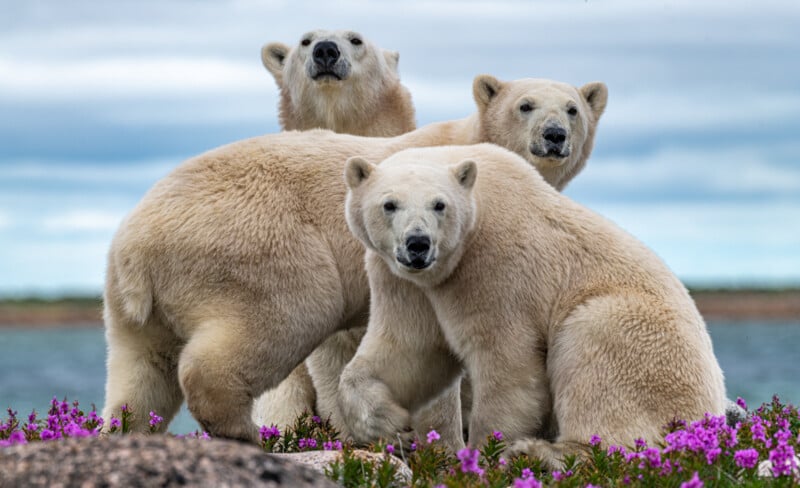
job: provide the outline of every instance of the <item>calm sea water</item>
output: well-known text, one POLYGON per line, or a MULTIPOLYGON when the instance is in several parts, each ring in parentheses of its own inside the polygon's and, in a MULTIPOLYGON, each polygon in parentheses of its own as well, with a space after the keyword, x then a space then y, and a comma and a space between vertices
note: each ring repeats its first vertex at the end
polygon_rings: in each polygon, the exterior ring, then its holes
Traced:
MULTIPOLYGON (((94 404, 101 410, 104 396, 105 372, 105 346, 102 328, 80 328, 44 330, 0 329, 0 410, 0 418, 5 418, 4 408, 12 407, 22 415, 35 408, 38 412, 45 412, 53 396, 79 401, 84 410, 94 404)), ((709 323, 716 354, 725 374, 730 398, 743 397, 751 407, 767 401, 776 393, 785 402, 800 404, 800 323, 755 322, 725 323, 709 323)), ((184 406, 169 428, 173 433, 189 433, 199 428, 184 406)))

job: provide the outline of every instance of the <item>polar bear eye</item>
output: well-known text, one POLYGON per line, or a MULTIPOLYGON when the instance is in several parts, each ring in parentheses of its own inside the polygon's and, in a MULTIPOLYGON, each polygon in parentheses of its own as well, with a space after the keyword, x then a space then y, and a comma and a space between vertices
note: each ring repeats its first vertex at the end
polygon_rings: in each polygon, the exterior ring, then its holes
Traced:
POLYGON ((529 103, 525 102, 527 103, 523 103, 519 108, 521 112, 526 113, 530 112, 533 110, 533 106, 529 103))
POLYGON ((568 109, 568 114, 571 116, 576 116, 578 112, 577 108, 573 106, 568 109))
POLYGON ((439 212, 443 212, 446 207, 445 203, 441 201, 437 201, 434 206, 434 211, 439 212))
POLYGON ((363 41, 359 38, 355 37, 350 40, 350 41, 352 45, 358 46, 363 44, 363 41))
POLYGON ((304 39, 301 41, 301 45, 304 46, 309 46, 311 42, 311 40, 309 39, 304 39))
POLYGON ((388 213, 394 212, 397 208, 395 203, 391 201, 386 201, 383 206, 384 210, 388 213))

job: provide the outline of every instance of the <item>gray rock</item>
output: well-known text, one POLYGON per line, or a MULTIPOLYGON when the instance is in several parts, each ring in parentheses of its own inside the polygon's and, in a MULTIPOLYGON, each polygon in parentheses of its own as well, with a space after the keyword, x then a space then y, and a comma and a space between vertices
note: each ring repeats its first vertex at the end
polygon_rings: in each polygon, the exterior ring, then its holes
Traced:
POLYGON ((255 486, 328 487, 337 486, 317 472, 299 464, 267 454, 255 446, 227 440, 180 439, 164 435, 137 436, 133 435, 112 435, 104 438, 76 438, 0 448, 0 487, 150 487, 193 486, 226 487, 255 486))

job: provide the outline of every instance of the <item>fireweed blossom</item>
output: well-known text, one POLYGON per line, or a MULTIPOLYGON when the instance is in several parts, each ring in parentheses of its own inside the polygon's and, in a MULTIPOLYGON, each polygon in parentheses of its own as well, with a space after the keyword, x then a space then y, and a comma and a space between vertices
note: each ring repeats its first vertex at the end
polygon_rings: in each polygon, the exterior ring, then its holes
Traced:
MULTIPOLYGON (((325 441, 323 444, 323 449, 326 450, 342 450, 342 443, 338 440, 334 441, 325 441)), ((387 445, 387 449, 388 451, 388 447, 387 445)))
POLYGON ((680 488, 702 488, 704 485, 703 481, 699 479, 698 472, 695 471, 692 478, 689 481, 681 483, 680 488))
POLYGON ((427 443, 430 444, 440 439, 440 437, 439 433, 435 430, 431 430, 427 435, 427 443))
POLYGON ((457 452, 457 457, 461 463, 461 472, 466 473, 474 473, 480 476, 484 474, 484 470, 480 467, 478 463, 480 455, 480 450, 473 450, 468 447, 457 452))
POLYGON ((759 455, 757 450, 753 448, 749 448, 747 449, 739 450, 734 453, 734 461, 737 466, 742 468, 749 469, 754 468, 757 464, 759 455))
POLYGON ((309 449, 317 447, 317 443, 315 439, 311 438, 301 438, 298 442, 298 446, 301 450, 304 449, 308 448, 309 449))
POLYGON ((269 428, 265 425, 259 429, 259 433, 262 440, 268 440, 272 438, 278 438, 281 434, 279 430, 276 425, 271 425, 269 428))
POLYGON ((149 414, 150 419, 148 424, 152 427, 156 427, 163 422, 163 417, 157 415, 154 411, 150 411, 149 414))

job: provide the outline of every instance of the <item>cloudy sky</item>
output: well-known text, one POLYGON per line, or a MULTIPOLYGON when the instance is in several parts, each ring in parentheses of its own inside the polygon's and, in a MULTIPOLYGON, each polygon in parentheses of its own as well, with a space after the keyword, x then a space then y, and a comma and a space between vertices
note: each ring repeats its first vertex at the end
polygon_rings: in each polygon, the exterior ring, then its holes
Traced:
POLYGON ((0 1, 0 242, 0 295, 36 293, 98 292, 102 286, 106 250, 117 224, 156 180, 187 157, 235 140, 277 130, 277 87, 260 63, 259 48, 268 41, 296 43, 304 32, 316 28, 357 30, 381 46, 401 52, 400 75, 414 97, 419 125, 472 113, 471 80, 478 73, 490 73, 502 79, 544 76, 577 85, 600 79, 609 85, 609 102, 588 167, 568 188, 566 194, 612 219, 650 245, 688 284, 800 284, 800 52, 800 1, 536 1, 360 2, 131 0, 127 1, 0 1))

